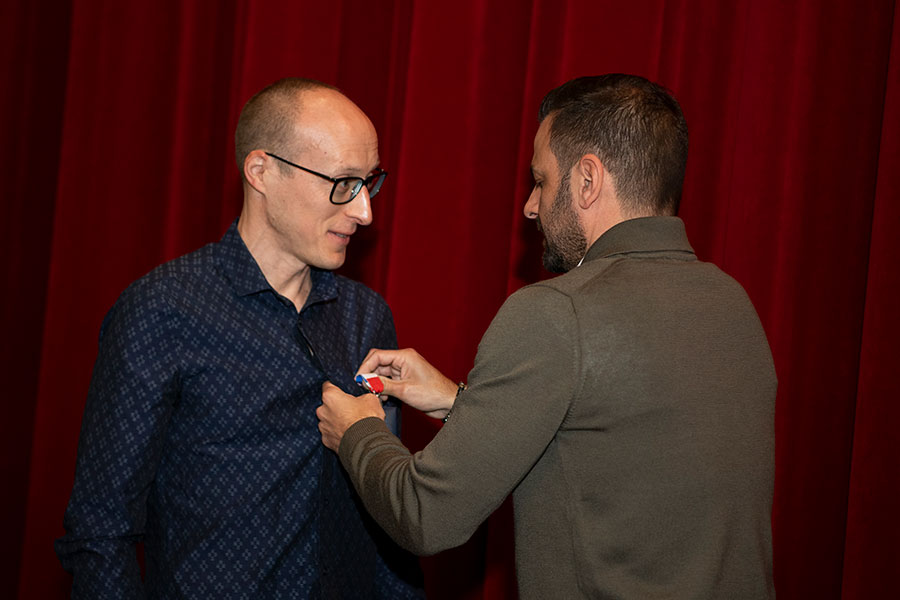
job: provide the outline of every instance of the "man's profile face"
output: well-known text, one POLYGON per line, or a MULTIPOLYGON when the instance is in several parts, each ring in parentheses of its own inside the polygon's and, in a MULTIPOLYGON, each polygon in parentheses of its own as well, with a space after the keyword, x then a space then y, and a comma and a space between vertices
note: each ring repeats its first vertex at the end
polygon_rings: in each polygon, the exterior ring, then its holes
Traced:
POLYGON ((539 230, 544 233, 544 245, 543 264, 548 271, 556 273, 566 272, 575 267, 585 254, 587 243, 586 236, 573 206, 573 202, 568 174, 564 177, 560 177, 557 161, 549 145, 551 115, 542 122, 535 137, 532 170, 535 184, 524 210, 526 217, 535 219, 539 230))
MULTIPOLYGON (((330 202, 331 182, 293 167, 278 165, 276 159, 270 158, 274 182, 267 195, 267 213, 270 235, 283 257, 301 267, 306 265, 329 270, 340 268, 346 257, 346 249, 357 228, 372 223, 371 201, 366 187, 348 204, 335 205, 330 202)), ((297 164, 331 177, 367 177, 378 165, 377 135, 371 123, 359 108, 339 93, 326 89, 303 93, 300 116, 295 122, 295 145, 283 157, 297 164)))

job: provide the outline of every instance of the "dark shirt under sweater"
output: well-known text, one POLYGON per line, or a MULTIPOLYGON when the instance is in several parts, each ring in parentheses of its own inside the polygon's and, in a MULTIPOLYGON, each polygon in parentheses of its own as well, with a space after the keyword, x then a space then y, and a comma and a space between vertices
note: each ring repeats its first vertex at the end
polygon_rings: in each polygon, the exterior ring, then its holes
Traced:
MULTIPOLYGON (((315 409, 321 402, 321 384, 327 379, 349 393, 360 394, 352 376, 371 347, 397 347, 393 321, 385 301, 365 286, 329 272, 312 269, 312 291, 301 312, 269 285, 233 224, 222 240, 159 267, 127 288, 104 320, 98 354, 83 419, 73 492, 65 517, 66 535, 55 543, 63 567, 74 574, 73 598, 422 598, 416 559, 396 548, 361 510, 335 455, 321 444, 315 409), (146 576, 142 584, 134 544, 142 540, 145 546, 146 576)), ((396 416, 397 407, 387 407, 387 414, 396 416)))

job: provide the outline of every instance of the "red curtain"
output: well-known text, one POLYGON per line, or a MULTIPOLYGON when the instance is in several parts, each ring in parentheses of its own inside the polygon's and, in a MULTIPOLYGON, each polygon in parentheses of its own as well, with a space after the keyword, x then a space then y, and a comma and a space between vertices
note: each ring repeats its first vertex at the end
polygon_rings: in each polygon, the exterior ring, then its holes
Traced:
MULTIPOLYGON (((1 595, 26 599, 67 597, 69 580, 52 554, 71 486, 80 420, 102 317, 125 286, 157 264, 217 239, 239 211, 241 199, 231 140, 239 109, 254 91, 284 75, 308 76, 338 85, 370 115, 380 134, 382 163, 392 173, 375 209, 375 223, 353 242, 344 271, 384 294, 394 311, 401 343, 415 347, 453 378, 465 378, 481 335, 508 293, 541 277, 539 236, 520 213, 531 184, 528 172, 539 101, 547 90, 576 75, 629 71, 662 82, 680 98, 692 134, 682 215, 699 256, 720 265, 746 287, 760 314, 773 350, 780 382, 776 416, 775 576, 779 599, 891 598, 900 564, 900 512, 894 507, 900 492, 900 385, 894 375, 900 326, 895 305, 900 286, 900 251, 893 241, 900 215, 900 1, 666 0, 577 0, 336 1, 171 0, 151 2, 8 0, 0 5, 0 121, 5 142, 0 148, 5 177, 3 255, 2 361, 6 415, 2 426, 3 530, 8 541, 0 561, 1 595)), ((428 590, 433 598, 515 598, 510 509, 504 507, 463 547, 424 561, 428 590)), ((437 430, 430 420, 406 413, 406 441, 416 449, 437 430)))

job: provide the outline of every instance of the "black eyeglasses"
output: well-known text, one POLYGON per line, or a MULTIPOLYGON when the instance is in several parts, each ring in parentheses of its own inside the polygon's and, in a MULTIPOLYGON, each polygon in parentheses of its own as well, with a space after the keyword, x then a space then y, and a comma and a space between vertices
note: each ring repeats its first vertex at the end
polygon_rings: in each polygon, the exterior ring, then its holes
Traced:
POLYGON ((375 169, 371 174, 364 178, 358 177, 344 177, 334 178, 296 164, 272 153, 266 151, 265 154, 279 161, 333 183, 333 185, 329 199, 331 203, 338 205, 346 204, 353 200, 365 185, 370 198, 374 197, 379 191, 388 173, 381 169, 375 169))

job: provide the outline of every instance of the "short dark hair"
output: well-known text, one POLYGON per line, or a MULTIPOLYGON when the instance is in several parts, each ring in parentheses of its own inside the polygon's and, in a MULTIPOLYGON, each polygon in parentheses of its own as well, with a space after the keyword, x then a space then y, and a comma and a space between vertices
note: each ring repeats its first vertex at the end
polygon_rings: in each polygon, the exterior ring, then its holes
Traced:
POLYGON ((661 86, 638 76, 623 74, 608 74, 576 78, 550 91, 544 98, 539 111, 539 122, 552 115, 550 145, 561 173, 564 177, 581 157, 590 153, 596 154, 615 179, 616 190, 624 210, 637 214, 676 215, 680 201, 688 150, 688 130, 681 108, 672 94, 661 86))
MULTIPOLYGON (((295 140, 293 128, 297 114, 297 98, 300 93, 320 89, 330 89, 338 91, 336 87, 315 80, 302 78, 284 78, 273 83, 256 93, 244 106, 240 114, 235 134, 235 158, 243 178, 243 163, 249 153, 257 149, 264 149, 275 152, 287 152, 295 140)), ((289 167, 279 162, 279 167, 289 173, 289 167)))

